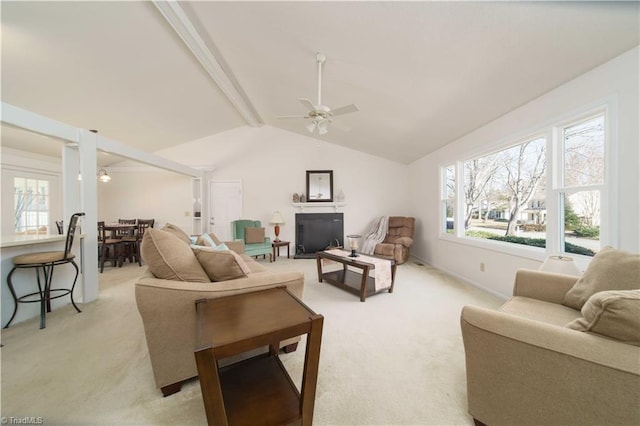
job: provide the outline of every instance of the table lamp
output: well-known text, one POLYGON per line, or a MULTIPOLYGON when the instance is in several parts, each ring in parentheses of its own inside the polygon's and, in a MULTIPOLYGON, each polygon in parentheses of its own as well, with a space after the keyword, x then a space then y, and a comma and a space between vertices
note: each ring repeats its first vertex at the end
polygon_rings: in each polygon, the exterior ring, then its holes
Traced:
POLYGON ((285 223, 283 218, 280 212, 279 211, 275 211, 272 216, 270 223, 270 224, 274 225, 274 228, 275 238, 274 242, 280 242, 279 235, 280 229, 279 225, 285 223))
POLYGON ((358 248, 359 241, 361 237, 361 235, 357 235, 353 234, 355 235, 346 235, 349 240, 349 244, 351 251, 351 255, 350 253, 349 257, 358 257, 358 255, 356 252, 358 248))
POLYGON ((582 274, 576 265, 572 257, 559 255, 555 255, 553 256, 549 256, 539 268, 540 271, 564 274, 578 276, 582 274))

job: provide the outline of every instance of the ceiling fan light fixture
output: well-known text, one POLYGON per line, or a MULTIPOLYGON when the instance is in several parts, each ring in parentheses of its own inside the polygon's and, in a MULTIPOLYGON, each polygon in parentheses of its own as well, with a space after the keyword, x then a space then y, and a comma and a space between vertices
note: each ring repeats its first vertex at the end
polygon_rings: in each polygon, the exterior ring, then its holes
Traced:
POLYGON ((318 124, 318 131, 319 135, 323 135, 327 133, 328 131, 327 127, 327 123, 328 122, 324 121, 318 124))
POLYGON ((306 127, 307 130, 311 133, 313 133, 316 127, 316 123, 314 122, 310 122, 306 127))
POLYGON ((359 108, 354 104, 346 105, 338 108, 332 109, 322 103, 322 71, 323 65, 326 61, 326 56, 318 52, 316 59, 318 70, 318 93, 317 104, 308 99, 302 98, 297 99, 307 110, 307 115, 300 115, 278 116, 282 119, 297 118, 312 120, 305 127, 309 133, 313 133, 317 129, 319 135, 324 135, 328 133, 328 126, 333 124, 332 119, 334 116, 347 114, 359 111, 359 108))

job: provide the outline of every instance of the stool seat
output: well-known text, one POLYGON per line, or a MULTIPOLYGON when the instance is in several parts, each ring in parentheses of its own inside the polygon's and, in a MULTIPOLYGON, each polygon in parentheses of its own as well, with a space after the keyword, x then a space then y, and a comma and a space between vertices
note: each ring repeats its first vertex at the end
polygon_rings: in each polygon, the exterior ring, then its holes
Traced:
POLYGON ((66 253, 66 259, 65 256, 65 251, 50 251, 48 252, 29 253, 17 256, 12 259, 14 265, 20 265, 43 264, 62 261, 67 261, 71 260, 75 258, 75 254, 71 253, 66 253))
POLYGON ((81 312, 74 300, 73 294, 79 273, 79 269, 74 260, 75 256, 71 251, 77 224, 80 217, 86 214, 82 212, 73 214, 69 222, 64 251, 51 251, 22 254, 13 258, 13 267, 7 276, 7 284, 14 302, 13 313, 4 328, 8 328, 16 315, 19 303, 40 303, 40 329, 46 328, 46 312, 51 312, 51 300, 67 296, 70 296, 71 303, 77 312, 81 312), (37 283, 37 291, 18 296, 12 280, 13 275, 17 270, 34 269, 37 283), (64 288, 52 288, 52 283, 54 267, 70 263, 75 270, 75 277, 70 287, 64 288))

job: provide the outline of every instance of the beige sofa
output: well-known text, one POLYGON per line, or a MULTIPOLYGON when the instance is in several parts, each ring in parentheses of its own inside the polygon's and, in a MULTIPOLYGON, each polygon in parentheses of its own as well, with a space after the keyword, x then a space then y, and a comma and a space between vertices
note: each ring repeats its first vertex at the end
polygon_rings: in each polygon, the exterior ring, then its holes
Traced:
POLYGON ((517 271, 513 297, 496 311, 472 306, 465 306, 460 317, 466 360, 468 411, 477 424, 496 425, 633 425, 640 423, 640 290, 630 290, 640 287, 640 258, 636 256, 632 268, 627 271, 626 284, 619 286, 615 274, 602 271, 600 279, 617 291, 604 291, 600 288, 593 288, 579 295, 585 301, 580 311, 568 305, 576 304, 576 290, 586 277, 594 278, 588 268, 583 278, 526 270, 517 271))
MULTIPOLYGON (((194 354, 196 327, 195 301, 204 298, 215 298, 281 286, 285 286, 300 299, 303 295, 304 275, 300 272, 270 272, 251 258, 243 254, 238 255, 249 269, 245 277, 214 282, 203 279, 199 282, 185 281, 185 275, 189 273, 188 279, 195 280, 200 279, 192 270, 198 270, 196 256, 189 258, 190 247, 182 242, 178 244, 172 240, 162 248, 165 253, 161 257, 171 262, 171 272, 180 275, 179 279, 159 279, 150 271, 154 270, 160 274, 165 273, 152 257, 158 257, 149 249, 153 244, 148 240, 159 235, 168 240, 167 235, 154 230, 144 237, 142 248, 142 255, 149 268, 137 281, 135 287, 135 295, 138 308, 143 324, 156 386, 161 389, 164 396, 180 391, 183 381, 197 376, 194 354)), ((298 339, 291 339, 280 343, 288 351, 295 350, 298 339)), ((234 245, 235 250, 242 249, 234 245)))

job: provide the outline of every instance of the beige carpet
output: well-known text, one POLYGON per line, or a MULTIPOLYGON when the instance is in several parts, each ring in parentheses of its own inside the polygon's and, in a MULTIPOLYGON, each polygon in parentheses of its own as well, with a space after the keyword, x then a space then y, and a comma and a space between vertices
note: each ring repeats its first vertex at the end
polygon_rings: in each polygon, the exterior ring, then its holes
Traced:
MULTIPOLYGON (((317 312, 325 316, 314 425, 473 425, 466 411, 464 356, 459 324, 460 309, 467 303, 496 308, 501 300, 432 268, 409 263, 398 268, 395 292, 375 295, 362 304, 356 296, 316 280, 315 260, 288 260, 282 257, 275 263, 261 262, 272 270, 302 270, 306 277, 304 301, 317 312)), ((185 425, 206 423, 198 380, 185 385, 180 393, 164 399, 154 385, 141 323, 134 300, 133 281, 144 269, 130 264, 122 268, 108 268, 100 277, 100 300, 81 306, 83 313, 78 314, 68 305, 47 316, 47 328, 39 331, 37 318, 2 331, 1 368, 2 375, 1 414, 11 422, 11 418, 39 417, 48 425, 132 424, 139 425, 185 425)), ((305 348, 302 344, 297 351, 281 356, 296 383, 300 383, 305 348)))

